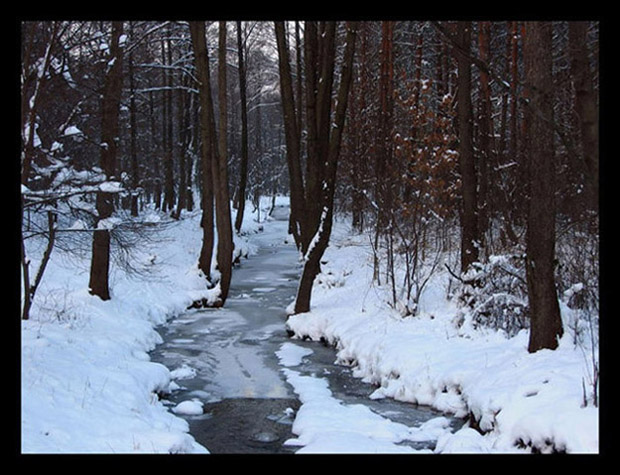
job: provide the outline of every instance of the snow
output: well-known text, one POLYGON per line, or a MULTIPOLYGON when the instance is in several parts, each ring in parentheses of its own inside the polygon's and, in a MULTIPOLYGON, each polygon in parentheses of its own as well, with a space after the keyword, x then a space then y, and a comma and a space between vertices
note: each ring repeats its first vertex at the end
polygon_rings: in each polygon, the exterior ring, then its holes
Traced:
POLYGON ((286 445, 303 446, 295 453, 388 453, 415 452, 411 447, 395 445, 407 438, 410 430, 406 425, 393 422, 378 415, 363 405, 345 405, 333 397, 325 379, 309 376, 303 376, 294 370, 284 369, 287 379, 294 387, 302 403, 293 423, 293 432, 300 434, 298 438, 290 439, 285 442, 286 445))
POLYGON ((193 399, 184 401, 176 405, 172 410, 175 414, 192 415, 198 415, 203 414, 203 403, 197 399, 193 399))
MULTIPOLYGON (((200 212, 183 213, 183 219, 163 227, 161 239, 151 246, 146 244, 136 251, 135 262, 149 266, 147 274, 131 275, 112 264, 110 280, 112 299, 104 302, 88 293, 89 252, 68 254, 60 249, 54 249, 34 301, 29 321, 21 321, 21 453, 208 453, 208 449, 197 443, 190 434, 187 421, 179 416, 199 413, 198 400, 185 401, 171 410, 159 400, 158 394, 170 392, 179 387, 175 380, 191 377, 192 368, 180 367, 172 371, 160 364, 150 361, 148 353, 162 340, 155 328, 184 311, 196 294, 206 294, 204 281, 196 270, 201 243, 200 212)), ((25 241, 32 269, 38 268, 46 244, 34 238, 25 241)), ((244 229, 250 233, 259 227, 248 203, 244 229)), ((171 220, 151 209, 143 214, 151 223, 171 220)), ((235 238, 242 251, 252 249, 247 239, 235 238)), ((89 249, 90 233, 85 233, 82 245, 89 249)), ((70 228, 78 229, 83 225, 76 220, 70 228)))
POLYGON ((299 365, 302 361, 303 357, 312 354, 312 350, 306 349, 292 343, 284 343, 281 347, 277 354, 280 361, 280 364, 287 367, 291 366, 295 366, 299 365))
POLYGON ((67 136, 78 135, 82 134, 82 131, 75 126, 73 125, 71 125, 64 130, 64 136, 67 136))
POLYGON ((97 229, 102 230, 111 230, 122 223, 122 220, 116 216, 100 220, 97 224, 97 229))
POLYGON ((176 380, 189 379, 195 376, 197 372, 194 368, 190 367, 186 364, 183 364, 182 366, 174 370, 170 373, 171 378, 176 380))
POLYGON ((394 422, 374 412, 364 405, 358 404, 347 405, 332 396, 326 379, 313 376, 305 376, 289 368, 301 364, 304 356, 311 354, 312 350, 300 347, 292 343, 284 343, 277 353, 283 367, 282 371, 298 395, 302 405, 295 417, 292 430, 298 437, 285 441, 285 445, 302 447, 295 453, 424 453, 430 450, 416 450, 406 445, 397 445, 401 442, 433 440, 448 430, 449 420, 444 417, 438 417, 430 420, 418 427, 411 428, 403 424, 394 422))
MULTIPOLYGON (((598 453, 598 409, 591 404, 583 407, 583 385, 591 381, 589 353, 575 344, 570 330, 566 329, 557 351, 542 350, 532 354, 527 352, 528 334, 525 330, 510 339, 500 332, 456 325, 458 310, 453 302, 446 299, 447 274, 439 273, 429 282, 421 298, 419 316, 403 318, 387 305, 389 289, 372 285, 372 254, 365 236, 350 236, 347 225, 339 222, 323 259, 326 263, 315 282, 311 312, 290 316, 287 326, 297 338, 324 339, 337 347, 340 362, 354 362, 354 375, 378 386, 372 398, 386 397, 431 407, 459 417, 472 417, 480 428, 476 430, 468 424, 454 434, 446 433, 440 437, 435 451, 441 453, 466 452, 503 453, 557 450, 572 453, 598 453), (330 275, 341 276, 342 286, 327 285, 330 275)), ((308 428, 302 428, 298 441, 313 450, 326 447, 315 443, 314 427, 308 422, 308 428)), ((288 373, 289 378, 299 383, 302 395, 310 383, 288 373)), ((561 306, 564 313, 571 312, 566 306, 561 306)))
MULTIPOLYGON (((567 327, 558 349, 527 353, 527 330, 509 339, 503 333, 455 324, 458 308, 446 298, 447 274, 437 273, 423 291, 418 316, 404 318, 386 304, 388 289, 372 285, 372 255, 367 237, 350 235, 348 223, 337 223, 313 292, 311 313, 290 316, 287 325, 297 338, 323 339, 335 345, 339 362, 354 362, 354 375, 377 386, 372 398, 389 398, 429 406, 449 414, 474 420, 478 428, 468 424, 453 433, 446 417, 436 417, 415 428, 391 421, 358 404, 346 404, 334 397, 323 377, 302 374, 296 369, 312 351, 295 344, 295 339, 283 344, 277 353, 282 373, 302 402, 293 422, 293 436, 285 444, 298 448, 297 453, 421 453, 405 443, 437 439, 435 453, 530 453, 533 447, 540 452, 598 453, 599 411, 590 403, 583 407, 583 388, 591 379, 590 352, 574 344, 574 336, 567 327)), ((88 293, 88 256, 70 256, 55 248, 34 302, 30 320, 21 322, 21 440, 23 453, 209 453, 189 433, 189 424, 181 416, 202 415, 202 402, 197 398, 186 400, 171 408, 160 402, 158 394, 174 391, 183 380, 195 376, 195 369, 185 364, 171 370, 150 360, 148 353, 162 340, 155 328, 180 315, 197 296, 208 298, 211 294, 196 266, 201 244, 200 212, 184 213, 182 220, 163 227, 162 236, 153 246, 145 245, 134 259, 148 269, 148 275, 131 276, 112 265, 112 299, 104 302, 88 293)), ((236 246, 252 251, 252 234, 259 226, 248 211, 243 227, 249 234, 236 240, 236 246)), ((27 241, 31 269, 37 269, 44 247, 33 239, 27 241)), ((144 219, 153 224, 170 219, 152 210, 145 210, 144 219)), ((569 308, 562 306, 564 321, 570 321, 569 308)), ((571 289, 571 294, 582 290, 578 284, 571 289)), ((80 229, 77 220, 71 228, 80 229)), ((257 287, 267 292, 271 287, 257 287)))
POLYGON ((108 181, 99 184, 99 188, 102 192, 113 193, 117 193, 123 191, 123 187, 122 183, 115 181, 108 181))

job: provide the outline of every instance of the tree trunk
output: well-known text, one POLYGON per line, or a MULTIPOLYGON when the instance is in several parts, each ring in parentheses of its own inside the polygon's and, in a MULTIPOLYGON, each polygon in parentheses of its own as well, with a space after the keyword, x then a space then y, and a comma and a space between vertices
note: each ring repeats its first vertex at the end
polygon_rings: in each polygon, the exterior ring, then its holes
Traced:
MULTIPOLYGON (((131 216, 138 217, 138 194, 137 190, 139 186, 139 168, 137 156, 137 134, 136 109, 134 75, 134 60, 132 51, 129 56, 128 73, 129 71, 130 93, 130 106, 129 110, 130 116, 130 149, 132 189, 131 196, 131 216)), ((133 22, 130 22, 130 35, 133 41, 133 22)))
MULTIPOLYGON (((226 61, 226 22, 222 20, 219 24, 218 72, 219 132, 218 148, 214 150, 214 158, 213 167, 217 231, 218 235, 217 262, 220 273, 220 299, 222 306, 225 302, 229 291, 232 269, 233 242, 227 167, 227 136, 226 132, 227 126, 226 61)), ((213 137, 217 136, 214 132, 213 137)))
POLYGON ((152 90, 149 94, 149 107, 151 144, 153 148, 152 150, 153 162, 152 187, 154 198, 155 209, 161 209, 161 188, 160 165, 160 157, 156 137, 158 136, 156 129, 154 107, 154 99, 152 90))
POLYGON ((380 55, 380 73, 378 82, 380 110, 378 120, 376 137, 375 172, 375 201, 377 205, 374 238, 374 244, 373 279, 380 285, 380 274, 378 254, 379 242, 382 233, 386 235, 391 232, 392 206, 392 187, 393 180, 390 180, 392 148, 391 144, 393 89, 393 22, 384 20, 381 24, 382 29, 380 55))
MULTIPOLYGON (((173 148, 173 124, 172 113, 173 109, 172 104, 172 73, 164 69, 166 91, 163 92, 165 100, 164 105, 165 110, 164 121, 164 134, 166 141, 164 161, 164 170, 165 178, 163 211, 173 211, 175 202, 174 183, 174 170, 173 163, 174 159, 173 148)), ((170 37, 165 41, 167 56, 167 62, 168 66, 172 66, 172 47, 170 37)), ((162 54, 164 51, 164 42, 162 42, 162 54)), ((169 27, 169 35, 171 35, 171 30, 169 27)))
POLYGON ((303 103, 302 94, 303 94, 302 83, 303 72, 302 69, 302 54, 301 47, 300 26, 299 21, 295 21, 295 30, 296 66, 297 106, 297 127, 298 131, 302 131, 302 101, 303 103))
MULTIPOLYGON (((119 43, 119 39, 123 31, 123 22, 115 21, 112 25, 111 52, 108 71, 105 77, 102 104, 101 167, 108 179, 113 178, 116 173, 116 169, 119 123, 119 112, 122 84, 122 52, 119 43)), ((98 296, 103 300, 110 300, 110 295, 108 279, 109 275, 110 247, 110 231, 106 229, 96 229, 93 234, 92 255, 89 285, 90 293, 98 296)), ((112 215, 114 209, 113 200, 113 194, 99 191, 96 198, 96 207, 98 215, 98 223, 112 215)))
POLYGON ((274 22, 279 60, 279 64, 281 97, 285 127, 286 152, 289 174, 291 216, 292 222, 291 230, 298 248, 305 252, 305 244, 303 238, 306 234, 306 209, 304 197, 304 187, 300 159, 300 132, 297 127, 297 121, 296 117, 288 48, 286 43, 284 25, 282 21, 274 22))
POLYGON ((581 139, 581 149, 585 166, 591 206, 598 211, 599 187, 599 144, 598 139, 599 131, 597 97, 593 86, 592 75, 590 71, 587 42, 587 32, 588 22, 580 21, 570 21, 569 26, 569 45, 571 68, 575 90, 575 110, 578 116, 581 139))
POLYGON ((529 150, 529 176, 530 192, 526 242, 526 270, 531 321, 530 336, 528 350, 534 352, 543 349, 555 349, 563 332, 554 278, 555 238, 555 204, 553 131, 551 125, 553 118, 552 95, 553 91, 552 72, 552 29, 551 22, 526 22, 524 42, 524 67, 529 105, 526 109, 526 116, 529 150))
POLYGON ((319 197, 325 181, 325 162, 328 152, 330 132, 331 104, 331 97, 333 86, 333 76, 335 48, 335 34, 336 26, 335 22, 327 22, 318 25, 312 22, 306 22, 305 40, 307 119, 307 146, 305 204, 305 231, 302 237, 302 253, 306 253, 311 240, 317 231, 323 210, 322 201, 319 197))
POLYGON ((47 245, 33 283, 30 285, 29 276, 29 263, 26 257, 25 250, 24 240, 21 239, 22 264, 24 284, 24 304, 23 308, 22 319, 28 320, 31 307, 33 301, 38 287, 41 281, 46 268, 51 256, 55 241, 55 236, 56 232, 55 225, 57 217, 55 211, 47 211, 48 224, 47 245))
POLYGON ((477 221, 477 184, 472 139, 472 114, 471 91, 471 68, 469 55, 471 44, 471 22, 459 21, 457 28, 458 41, 462 48, 467 54, 457 51, 458 79, 457 109, 459 136, 459 149, 462 190, 461 235, 461 272, 465 273, 478 258, 478 250, 477 246, 479 241, 477 221))
MULTIPOLYGON (((491 214, 491 194, 489 193, 490 175, 492 168, 492 135, 493 131, 491 93, 488 73, 480 69, 479 126, 479 163, 477 207, 478 217, 478 233, 481 248, 486 248, 485 240, 491 214)), ((478 22, 478 42, 480 58, 485 63, 489 64, 489 51, 490 21, 478 22)))
MULTIPOLYGON (((320 261, 328 245, 331 234, 337 166, 345 120, 348 97, 351 82, 357 23, 353 22, 347 25, 346 45, 342 64, 340 82, 336 100, 336 109, 333 120, 330 124, 329 131, 326 160, 320 160, 326 166, 322 174, 324 178, 316 199, 322 203, 322 211, 317 228, 304 256, 305 262, 301 280, 299 286, 295 304, 295 313, 302 313, 310 311, 311 294, 314 280, 320 269, 320 261)), ((332 101, 331 92, 322 96, 323 100, 332 101)))
MULTIPOLYGON (((31 304, 31 293, 29 264, 30 263, 26 253, 25 244, 23 234, 23 227, 20 234, 20 257, 22 269, 23 287, 23 296, 22 319, 25 320, 29 319, 31 304)), ((23 224, 23 195, 21 198, 22 203, 21 214, 21 221, 23 224)))
MULTIPOLYGON (((22 85, 22 131, 26 132, 26 122, 27 126, 28 135, 22 138, 22 156, 21 183, 27 186, 31 171, 34 154, 34 139, 36 132, 35 128, 37 113, 39 94, 45 85, 47 74, 52 57, 52 49, 57 39, 58 30, 60 22, 52 22, 52 28, 49 41, 47 45, 42 70, 43 74, 35 76, 35 83, 33 95, 28 98, 23 93, 25 85, 22 85)), ((31 32, 32 36, 29 39, 31 43, 35 40, 35 29, 33 25, 31 32)))
POLYGON ((237 20, 237 37, 238 57, 239 69, 238 67, 240 94, 241 120, 242 124, 241 137, 241 154, 240 173, 238 189, 238 199, 237 197, 238 207, 235 222, 235 229, 238 234, 241 230, 245 209, 248 166, 248 131, 247 110, 246 87, 246 74, 243 50, 243 45, 241 27, 241 22, 237 20))
POLYGON ((214 145, 212 134, 215 128, 212 124, 213 108, 210 83, 209 61, 206 43, 204 22, 190 21, 189 25, 194 53, 196 70, 199 83, 201 156, 202 200, 202 217, 201 224, 203 231, 203 237, 198 266, 209 281, 211 277, 211 266, 214 243, 214 237, 213 224, 214 220, 213 201, 212 152, 214 145))
MULTIPOLYGON (((179 89, 177 93, 177 107, 179 130, 179 189, 176 208, 173 217, 179 219, 182 211, 186 206, 188 192, 187 187, 187 175, 186 171, 189 140, 189 116, 190 108, 189 99, 183 89, 179 89)), ((187 82, 185 79, 182 84, 187 87, 187 82)))

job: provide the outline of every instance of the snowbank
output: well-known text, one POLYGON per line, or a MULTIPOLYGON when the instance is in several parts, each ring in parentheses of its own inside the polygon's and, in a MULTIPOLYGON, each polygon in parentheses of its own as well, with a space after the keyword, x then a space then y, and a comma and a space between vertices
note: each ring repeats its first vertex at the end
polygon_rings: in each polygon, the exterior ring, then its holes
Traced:
MULTIPOLYGON (((158 398, 158 394, 175 388, 174 379, 187 378, 187 371, 180 369, 172 374, 162 365, 149 361, 148 353, 162 340, 155 328, 182 311, 197 297, 208 297, 209 293, 196 265, 201 244, 200 211, 184 214, 182 219, 164 228, 151 247, 146 243, 133 253, 134 265, 141 269, 140 275, 131 275, 113 264, 110 282, 112 299, 104 302, 88 293, 89 253, 54 251, 32 307, 30 320, 21 322, 21 453, 206 453, 207 449, 198 444, 189 434, 187 422, 169 411, 158 398)), ((45 244, 33 238, 26 241, 27 253, 35 270, 45 244)), ((259 226, 248 202, 243 229, 255 233, 259 226)), ((180 415, 202 410, 193 400, 172 410, 180 415)), ((142 214, 150 224, 170 219, 152 210, 142 214)), ((236 246, 244 255, 253 250, 246 239, 236 237, 236 246)))
POLYGON ((373 286, 371 252, 365 236, 351 237, 345 224, 338 224, 324 259, 323 272, 314 284, 311 313, 291 315, 286 326, 299 338, 324 339, 336 346, 340 362, 355 364, 354 374, 377 387, 372 397, 386 397, 432 407, 472 421, 454 434, 446 433, 439 438, 436 449, 438 453, 561 451, 572 453, 598 453, 598 409, 591 405, 583 407, 583 384, 591 380, 591 362, 582 348, 574 345, 568 328, 557 351, 527 352, 528 336, 526 330, 509 339, 499 332, 455 325, 457 307, 445 298, 447 275, 439 273, 428 285, 420 301, 419 316, 403 318, 386 304, 388 289, 373 286))
POLYGON ((313 352, 309 349, 300 347, 292 343, 284 343, 277 354, 288 382, 292 385, 302 404, 295 418, 292 430, 299 437, 286 440, 285 445, 302 447, 296 453, 304 454, 313 453, 343 454, 350 453, 381 454, 404 453, 432 453, 427 449, 417 450, 403 443, 407 441, 419 442, 435 440, 449 430, 450 420, 444 417, 433 418, 418 427, 410 427, 390 420, 374 412, 366 406, 359 404, 345 404, 334 397, 328 387, 328 380, 314 375, 306 376, 290 368, 301 364, 305 356, 313 352))

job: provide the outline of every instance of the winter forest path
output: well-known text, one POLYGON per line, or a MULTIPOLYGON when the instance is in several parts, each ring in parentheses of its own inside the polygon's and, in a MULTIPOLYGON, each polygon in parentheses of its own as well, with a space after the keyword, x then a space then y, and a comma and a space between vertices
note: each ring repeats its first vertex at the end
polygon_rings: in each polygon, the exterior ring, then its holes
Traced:
MULTIPOLYGON (((259 453, 270 454, 295 452, 300 447, 283 445, 285 441, 296 436, 291 431, 295 415, 301 404, 284 376, 277 353, 285 342, 290 342, 285 329, 286 307, 294 298, 301 269, 294 243, 286 242, 288 222, 288 208, 276 209, 275 220, 265 224, 265 231, 252 237, 252 241, 257 247, 256 252, 234 269, 230 295, 224 307, 219 309, 191 310, 176 318, 160 331, 164 340, 151 354, 152 360, 163 364, 172 371, 173 379, 181 387, 168 395, 166 403, 171 405, 171 410, 188 421, 191 435, 212 453, 259 453)), ((312 349, 312 353, 298 369, 303 373, 327 377, 333 395, 346 404, 365 404, 379 414, 410 426, 417 425, 438 415, 434 412, 391 400, 372 401, 367 397, 375 389, 353 377, 350 368, 335 365, 335 350, 319 343, 294 340, 294 344, 312 349)), ((432 448, 432 443, 428 442, 425 447, 432 448)))

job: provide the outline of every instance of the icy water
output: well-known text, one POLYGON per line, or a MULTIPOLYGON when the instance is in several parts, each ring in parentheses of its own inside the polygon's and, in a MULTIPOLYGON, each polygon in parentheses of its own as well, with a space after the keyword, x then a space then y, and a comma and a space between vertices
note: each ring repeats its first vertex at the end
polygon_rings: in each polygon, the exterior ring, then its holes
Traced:
MULTIPOLYGON (((336 357, 335 350, 316 342, 289 340, 285 328, 285 308, 294 298, 301 269, 298 262, 298 254, 293 243, 285 242, 287 226, 287 208, 282 208, 275 213, 276 220, 267 224, 264 232, 252 238, 258 246, 257 252, 234 269, 230 294, 225 306, 219 309, 191 310, 176 318, 160 331, 164 340, 151 354, 152 360, 163 364, 171 370, 180 388, 172 392, 165 401, 173 410, 178 403, 190 400, 201 401, 203 414, 177 414, 188 421, 191 435, 212 453, 264 453, 269 454, 292 453, 300 447, 283 445, 286 440, 293 437, 291 429, 295 414, 300 404, 291 386, 285 380, 276 353, 286 341, 312 349, 312 354, 304 358, 304 363, 294 368, 301 373, 326 377, 334 396, 347 404, 363 403, 382 416, 413 427, 439 415, 434 411, 391 400, 371 400, 367 397, 375 389, 352 376, 350 368, 334 364, 336 357)), ((434 442, 410 443, 415 448, 433 448, 434 442)))

